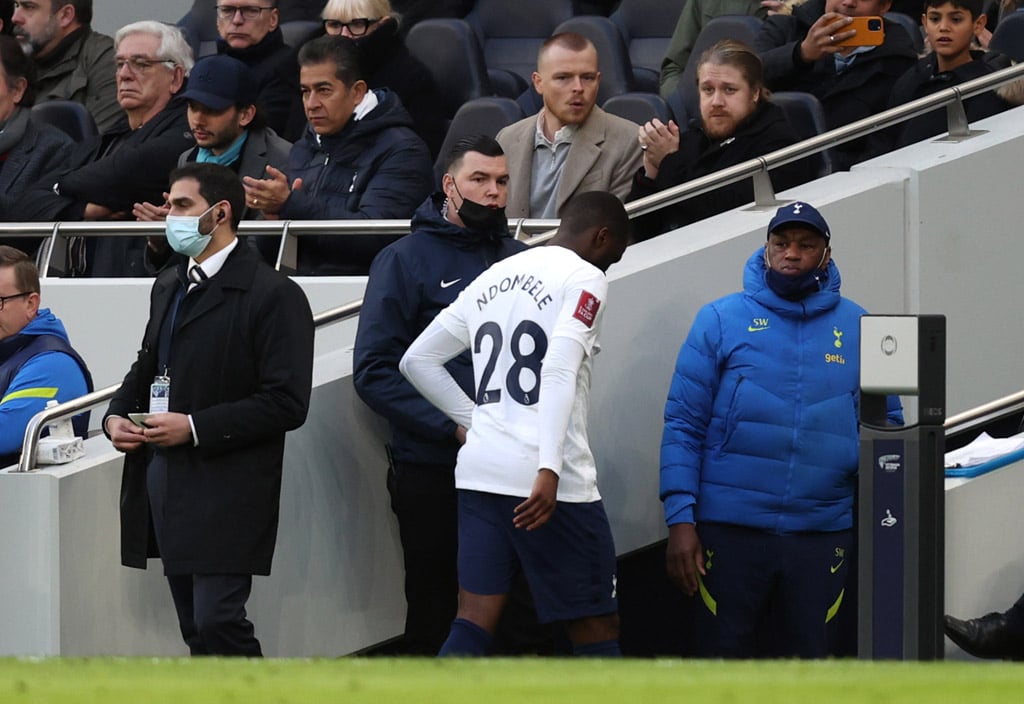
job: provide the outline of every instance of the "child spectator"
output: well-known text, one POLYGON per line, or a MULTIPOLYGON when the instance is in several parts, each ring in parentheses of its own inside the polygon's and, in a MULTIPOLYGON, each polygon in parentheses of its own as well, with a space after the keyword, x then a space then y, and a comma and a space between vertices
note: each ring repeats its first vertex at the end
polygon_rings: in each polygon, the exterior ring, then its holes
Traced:
MULTIPOLYGON (((893 107, 982 76, 1010 65, 1008 57, 992 52, 972 51, 971 45, 975 35, 985 30, 986 16, 983 11, 983 0, 926 0, 925 11, 922 15, 922 24, 932 51, 898 79, 893 88, 889 106, 893 107)), ((943 133, 947 128, 945 108, 939 108, 903 123, 894 130, 896 149, 943 133)), ((1009 105, 993 91, 967 99, 964 103, 967 119, 972 122, 1005 110, 1009 105)))

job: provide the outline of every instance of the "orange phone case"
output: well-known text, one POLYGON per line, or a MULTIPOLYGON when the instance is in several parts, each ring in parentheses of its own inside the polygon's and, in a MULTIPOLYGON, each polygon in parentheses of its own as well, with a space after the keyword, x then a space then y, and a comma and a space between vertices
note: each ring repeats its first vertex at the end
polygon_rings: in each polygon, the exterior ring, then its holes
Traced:
POLYGON ((854 30, 858 32, 853 36, 834 45, 843 47, 876 46, 883 44, 884 39, 884 23, 881 17, 876 16, 852 17, 853 22, 842 30, 844 32, 854 30))

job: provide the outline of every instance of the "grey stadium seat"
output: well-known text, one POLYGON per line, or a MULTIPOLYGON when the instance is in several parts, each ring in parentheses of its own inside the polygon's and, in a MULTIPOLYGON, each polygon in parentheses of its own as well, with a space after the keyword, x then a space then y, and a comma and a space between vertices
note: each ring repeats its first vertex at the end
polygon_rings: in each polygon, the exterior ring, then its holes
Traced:
POLYGON ((526 89, 536 65, 537 52, 543 42, 553 34, 556 27, 573 16, 572 0, 477 0, 475 7, 465 18, 478 36, 493 87, 497 94, 515 99, 526 89))
POLYGON ((635 91, 658 92, 661 64, 686 0, 622 0, 610 17, 618 28, 626 45, 633 70, 635 91))
POLYGON ((523 113, 516 101, 502 97, 486 97, 469 101, 460 108, 453 119, 441 147, 434 168, 436 180, 439 187, 445 164, 449 153, 457 141, 465 137, 477 134, 484 134, 493 137, 503 128, 523 118, 523 113))

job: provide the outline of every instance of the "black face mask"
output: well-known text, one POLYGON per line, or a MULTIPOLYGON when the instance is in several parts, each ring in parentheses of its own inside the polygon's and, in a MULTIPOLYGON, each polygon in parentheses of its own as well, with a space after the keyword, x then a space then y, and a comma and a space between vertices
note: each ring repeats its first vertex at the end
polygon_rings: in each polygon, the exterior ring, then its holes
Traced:
POLYGON ((457 193, 462 199, 462 204, 456 210, 466 229, 477 230, 487 232, 507 230, 508 224, 504 207, 492 208, 465 198, 453 182, 457 193))

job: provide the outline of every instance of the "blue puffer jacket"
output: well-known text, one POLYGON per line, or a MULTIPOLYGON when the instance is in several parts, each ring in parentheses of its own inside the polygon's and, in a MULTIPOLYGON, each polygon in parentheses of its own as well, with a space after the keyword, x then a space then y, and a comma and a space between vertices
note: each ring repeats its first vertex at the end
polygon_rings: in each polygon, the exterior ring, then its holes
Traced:
MULTIPOLYGON (((686 522, 722 522, 778 533, 850 529, 855 481, 858 468, 859 318, 866 311, 840 294, 840 274, 831 261, 823 289, 797 302, 781 299, 766 285, 763 248, 749 258, 744 273, 744 291, 717 300, 700 309, 679 355, 665 410, 665 424, 661 454, 661 496, 668 525, 686 522)), ((889 422, 902 423, 898 399, 891 398, 889 422)))
MULTIPOLYGON (((394 92, 382 89, 375 91, 379 104, 359 121, 351 119, 337 134, 319 137, 308 128, 300 141, 295 143, 290 152, 286 172, 290 183, 301 177, 302 187, 292 192, 279 212, 282 219, 315 220, 346 219, 410 219, 418 206, 433 190, 434 177, 428 148, 412 128, 411 119, 394 92)), ((298 267, 300 274, 366 274, 375 254, 394 239, 371 234, 348 236, 312 236, 299 238, 298 267)))
MULTIPOLYGON (((56 400, 61 403, 77 398, 93 390, 91 375, 84 361, 70 345, 64 326, 48 309, 40 309, 34 318, 19 333, 0 339, 0 469, 18 461, 25 429, 32 417, 44 409, 48 400, 56 400)), ((75 433, 82 437, 86 436, 89 414, 84 413, 74 418, 75 433)))
MULTIPOLYGON (((384 249, 374 260, 364 297, 354 348, 354 386, 363 401, 391 423, 391 449, 393 458, 399 462, 446 465, 453 467, 459 446, 454 437, 456 425, 420 395, 399 372, 398 363, 408 347, 442 309, 451 304, 468 284, 492 264, 525 249, 525 245, 511 238, 506 230, 483 232, 461 228, 442 218, 440 211, 444 198, 442 194, 436 194, 421 205, 412 219, 412 233, 384 249)), ((462 388, 475 397, 471 356, 465 353, 448 363, 448 368, 462 388)))

